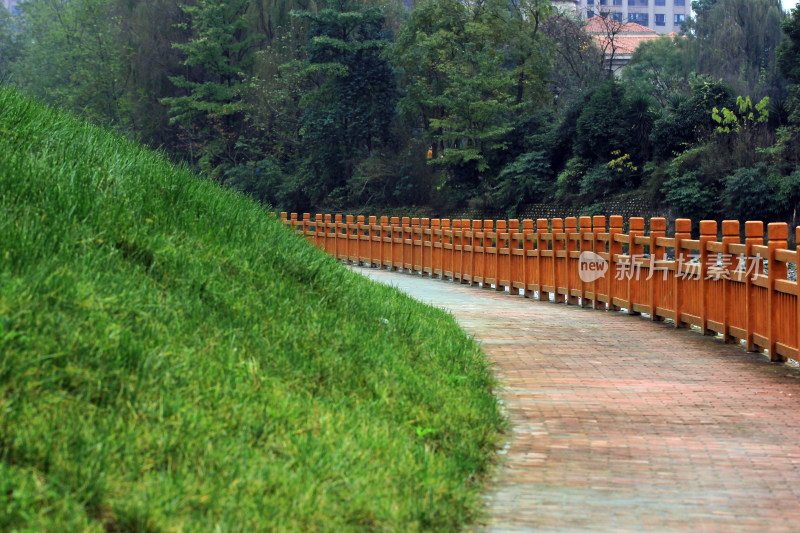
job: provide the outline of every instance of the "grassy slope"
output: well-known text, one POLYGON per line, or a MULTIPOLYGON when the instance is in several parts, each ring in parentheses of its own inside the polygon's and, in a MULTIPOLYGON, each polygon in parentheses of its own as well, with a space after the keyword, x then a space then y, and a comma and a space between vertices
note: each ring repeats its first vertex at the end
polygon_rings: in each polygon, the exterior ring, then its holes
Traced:
POLYGON ((446 315, 351 273, 286 230, 246 198, 224 191, 130 142, 0 88, 0 530, 107 531, 387 530, 456 529, 474 517, 480 501, 474 478, 482 474, 503 422, 491 391, 494 384, 482 355, 446 315))

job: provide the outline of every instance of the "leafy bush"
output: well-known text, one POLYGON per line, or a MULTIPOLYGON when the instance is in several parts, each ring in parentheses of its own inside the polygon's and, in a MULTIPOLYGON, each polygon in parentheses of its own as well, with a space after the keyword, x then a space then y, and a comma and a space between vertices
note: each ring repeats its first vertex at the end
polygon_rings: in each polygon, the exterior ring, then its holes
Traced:
POLYGON ((786 202, 779 196, 780 180, 765 163, 760 163, 752 168, 744 168, 740 169, 726 179, 722 199, 726 212, 726 217, 743 221, 771 219, 786 209, 786 202))
POLYGON ((675 175, 666 181, 662 190, 665 196, 665 203, 673 209, 678 217, 690 218, 696 221, 704 219, 713 218, 716 208, 716 197, 714 192, 702 184, 702 173, 696 170, 675 175))
POLYGON ((531 202, 539 202, 549 200, 555 189, 554 178, 547 155, 544 151, 536 151, 522 154, 502 170, 498 177, 498 184, 493 188, 492 193, 500 207, 508 212, 510 216, 514 216, 521 204, 531 202))

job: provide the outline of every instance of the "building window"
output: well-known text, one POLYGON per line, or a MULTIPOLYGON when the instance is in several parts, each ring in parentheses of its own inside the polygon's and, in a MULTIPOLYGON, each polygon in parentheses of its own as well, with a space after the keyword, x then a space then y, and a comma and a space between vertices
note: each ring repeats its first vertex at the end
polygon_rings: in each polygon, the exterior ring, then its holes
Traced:
POLYGON ((613 2, 612 2, 614 6, 622 6, 622 0, 613 0, 613 2))
POLYGON ((666 4, 666 0, 655 0, 654 5, 657 6, 665 6, 666 4))
POLYGON ((665 26, 665 15, 663 14, 655 14, 654 17, 654 22, 656 26, 665 26))
POLYGON ((608 4, 608 0, 600 0, 600 5, 606 5, 608 4))
POLYGON ((621 23, 623 19, 623 14, 620 12, 614 12, 610 15, 612 15, 612 20, 616 22, 620 22, 621 23))
POLYGON ((649 0, 639 0, 639 5, 642 6, 648 6, 649 0))
POLYGON ((677 26, 681 25, 684 21, 685 19, 685 15, 683 14, 677 14, 675 15, 674 16, 674 24, 677 26))
POLYGON ((685 6, 685 0, 674 0, 674 6, 678 7, 683 6, 685 6))
POLYGON ((595 16, 594 12, 592 10, 588 10, 587 13, 587 18, 591 18, 595 16))
POLYGON ((649 17, 647 13, 628 13, 628 22, 631 22, 639 24, 643 26, 648 26, 649 17))

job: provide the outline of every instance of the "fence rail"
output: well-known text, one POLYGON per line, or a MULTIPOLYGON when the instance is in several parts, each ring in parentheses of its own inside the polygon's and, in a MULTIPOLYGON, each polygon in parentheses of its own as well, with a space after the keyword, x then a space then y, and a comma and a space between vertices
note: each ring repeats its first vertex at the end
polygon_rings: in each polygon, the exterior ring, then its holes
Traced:
MULTIPOLYGON (((527 220, 462 220, 361 216, 302 215, 281 213, 281 221, 334 257, 355 264, 413 272, 546 300, 607 310, 626 310, 631 314, 648 314, 653 321, 669 319, 678 327, 696 326, 709 335, 721 334, 727 342, 745 342, 749 351, 767 351, 772 361, 800 360, 800 299, 797 280, 789 280, 790 263, 796 271, 800 258, 800 247, 789 249, 787 223, 768 224, 768 240, 764 242, 764 222, 752 221, 745 222, 745 240, 741 242, 739 221, 723 221, 719 236, 717 221, 700 221, 698 239, 692 239, 690 219, 676 219, 674 236, 666 236, 666 218, 651 218, 647 233, 644 218, 629 218, 628 230, 624 233, 622 216, 605 216, 527 220)), ((796 242, 800 243, 800 226, 796 227, 796 242)))

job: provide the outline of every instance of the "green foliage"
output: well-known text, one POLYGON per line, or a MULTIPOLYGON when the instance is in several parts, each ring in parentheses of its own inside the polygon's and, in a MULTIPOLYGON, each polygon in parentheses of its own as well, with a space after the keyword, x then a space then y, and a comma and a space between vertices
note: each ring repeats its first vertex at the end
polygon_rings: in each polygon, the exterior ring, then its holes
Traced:
POLYGON ((523 204, 534 202, 540 202, 551 197, 555 189, 555 176, 550 166, 547 154, 540 150, 522 154, 511 163, 503 168, 497 178, 498 184, 493 188, 494 201, 512 217, 523 204))
POLYGON ((612 152, 618 150, 628 151, 630 144, 630 126, 626 103, 626 93, 624 87, 615 80, 611 80, 601 85, 594 91, 578 118, 576 128, 575 151, 576 155, 588 160, 598 162, 607 162, 611 157, 612 152))
POLYGON ((21 34, 15 30, 16 20, 12 15, 4 6, 0 5, 0 80, 9 77, 11 65, 18 59, 22 49, 21 34))
POLYGON ((580 99, 582 94, 607 78, 607 70, 604 66, 605 60, 604 55, 588 33, 584 29, 583 24, 568 12, 559 10, 544 21, 542 31, 549 41, 552 66, 548 77, 550 88, 554 95, 554 103, 556 107, 565 101, 568 105, 576 99, 580 99))
POLYGON ((776 151, 781 158, 795 165, 800 165, 800 9, 796 7, 791 11, 791 15, 784 20, 781 27, 787 38, 781 44, 776 53, 779 70, 788 83, 788 96, 786 105, 788 112, 788 123, 779 134, 778 146, 776 151))
POLYGON ((556 199, 560 201, 569 201, 570 199, 577 198, 580 192, 582 179, 591 165, 589 162, 578 157, 572 157, 566 164, 564 168, 557 176, 557 184, 556 199))
POLYGON ((665 197, 665 203, 674 210, 676 217, 690 218, 696 221, 713 218, 717 207, 715 193, 704 185, 701 172, 696 170, 680 173, 675 168, 670 173, 670 178, 664 184, 662 191, 665 197))
POLYGON ((750 94, 759 99, 765 96, 778 97, 784 94, 783 82, 777 71, 774 51, 781 42, 781 23, 783 16, 780 2, 776 0, 717 0, 713 2, 703 2, 689 26, 697 54, 696 66, 693 70, 709 75, 714 79, 720 79, 732 87, 736 94, 750 94))
POLYGON ((225 170, 237 161, 236 143, 244 128, 243 73, 254 63, 253 48, 259 36, 249 31, 248 10, 250 0, 230 0, 224 3, 213 0, 199 0, 196 4, 181 3, 180 7, 190 20, 181 26, 189 32, 189 41, 172 44, 186 56, 183 63, 191 74, 171 77, 170 80, 186 94, 161 99, 161 103, 169 107, 171 123, 179 125, 190 146, 190 155, 199 167, 218 179, 222 179, 225 170))
POLYGON ((381 55, 388 42, 388 35, 383 31, 384 15, 380 8, 362 8, 357 10, 345 0, 337 0, 318 13, 298 12, 294 15, 310 22, 308 58, 299 65, 301 75, 312 82, 316 88, 308 91, 300 100, 300 106, 303 111, 300 133, 303 139, 303 150, 309 156, 316 197, 312 200, 315 205, 337 188, 345 187, 353 177, 358 161, 372 155, 391 141, 390 127, 395 117, 396 101, 396 85, 394 76, 388 63, 381 55))
POLYGON ((716 133, 739 133, 743 130, 757 126, 757 125, 766 123, 768 116, 768 112, 767 107, 769 103, 769 97, 765 97, 758 103, 754 107, 749 96, 745 98, 738 96, 736 101, 736 105, 738 112, 730 110, 724 107, 719 111, 715 106, 712 110, 712 119, 720 125, 716 129, 716 133))
POLYGON ((483 507, 477 488, 503 425, 487 360, 445 312, 422 305, 393 289, 368 282, 288 231, 254 202, 166 162, 163 156, 0 88, 0 419, 0 529, 26 531, 266 531, 461 530, 483 507))
POLYGON ((779 215, 786 207, 780 195, 781 179, 771 171, 767 164, 762 162, 751 168, 741 168, 725 180, 725 186, 722 197, 723 204, 726 210, 726 216, 737 220, 761 220, 779 215))
POLYGON ((665 159, 692 146, 709 137, 711 131, 717 126, 711 117, 714 107, 733 107, 733 99, 731 89, 722 83, 699 79, 692 88, 692 94, 690 98, 676 102, 676 107, 669 109, 654 125, 651 139, 654 149, 654 155, 661 160, 665 159))
POLYGON ((695 61, 696 49, 690 39, 681 35, 663 36, 657 39, 642 42, 635 50, 628 65, 621 72, 622 79, 627 83, 634 85, 638 90, 653 97, 662 107, 666 107, 671 97, 678 94, 689 94, 691 90, 690 83, 690 74, 695 61))
POLYGON ((543 66, 547 61, 541 55, 539 23, 551 10, 549 2, 538 1, 509 4, 496 0, 479 4, 470 4, 455 0, 429 1, 418 4, 400 30, 392 54, 393 61, 402 70, 407 92, 400 102, 401 113, 416 123, 434 149, 432 164, 440 166, 451 179, 450 187, 480 188, 492 155, 505 149, 515 121, 515 114, 539 102, 544 88, 543 66))
POLYGON ((115 12, 113 0, 76 0, 68 2, 60 0, 23 2, 19 6, 23 18, 19 22, 25 29, 24 44, 11 68, 14 82, 32 94, 49 102, 68 107, 97 122, 106 123, 119 123, 122 119, 123 98, 127 73, 122 48, 117 36, 119 29, 119 18, 115 12))

